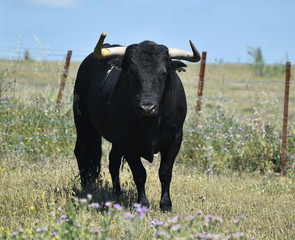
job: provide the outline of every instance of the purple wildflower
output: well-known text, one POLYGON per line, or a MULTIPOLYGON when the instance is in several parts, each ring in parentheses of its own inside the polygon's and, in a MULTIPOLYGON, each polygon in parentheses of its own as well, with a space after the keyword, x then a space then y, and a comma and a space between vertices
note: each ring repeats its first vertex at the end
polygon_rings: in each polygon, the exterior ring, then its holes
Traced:
POLYGON ((88 208, 99 208, 100 205, 97 203, 92 203, 88 205, 88 208))
POLYGON ((87 203, 87 199, 83 198, 82 198, 78 201, 83 204, 83 203, 87 203))
POLYGON ((203 239, 205 236, 201 233, 200 232, 197 236, 198 239, 203 239))
POLYGON ((232 223, 239 223, 239 221, 240 220, 236 219, 231 220, 234 222, 232 223))
POLYGON ((205 225, 208 226, 210 225, 211 220, 216 219, 214 218, 216 217, 211 214, 207 216, 205 221, 205 225))
POLYGON ((156 236, 163 236, 167 238, 171 238, 170 237, 168 233, 164 231, 164 232, 157 231, 156 236))
POLYGON ((100 232, 100 231, 101 230, 96 228, 91 231, 95 234, 96 234, 100 232))
POLYGON ((105 206, 108 207, 112 206, 112 202, 109 201, 105 203, 105 206))
POLYGON ((197 214, 199 215, 203 214, 203 211, 202 210, 198 210, 197 214))
POLYGON ((153 226, 162 226, 164 224, 163 221, 159 221, 155 220, 157 221, 152 221, 151 224, 153 226))
POLYGON ((203 196, 198 197, 203 201, 201 202, 203 202, 207 199, 203 196))
POLYGON ((52 233, 52 234, 54 237, 58 235, 57 234, 54 230, 52 233))
POLYGON ((190 216, 187 216, 185 220, 188 222, 194 220, 196 217, 192 215, 188 215, 190 216))
POLYGON ((181 228, 182 227, 178 224, 176 224, 171 227, 172 231, 178 232, 181 228))
POLYGON ((238 239, 246 235, 243 233, 239 232, 234 234, 237 239, 238 237, 238 239))
POLYGON ((113 206, 116 210, 120 210, 119 211, 123 209, 121 205, 119 204, 114 204, 113 206))
POLYGON ((237 128, 237 129, 242 132, 244 132, 244 129, 240 127, 237 128))
POLYGON ((171 223, 177 223, 179 218, 179 216, 175 216, 174 218, 170 219, 168 219, 168 222, 171 223))
POLYGON ((87 194, 87 197, 90 201, 92 199, 92 195, 91 194, 87 194))
POLYGON ((38 228, 37 227, 36 232, 47 232, 49 230, 46 228, 38 228))
POLYGON ((134 217, 134 215, 129 212, 127 212, 123 213, 124 220, 125 219, 133 219, 134 217))
POLYGON ((138 214, 139 217, 142 218, 144 217, 145 213, 146 213, 150 210, 146 207, 144 206, 142 207, 138 207, 136 210, 138 214))
POLYGON ((133 206, 136 208, 140 208, 141 206, 142 205, 138 203, 134 203, 133 206))

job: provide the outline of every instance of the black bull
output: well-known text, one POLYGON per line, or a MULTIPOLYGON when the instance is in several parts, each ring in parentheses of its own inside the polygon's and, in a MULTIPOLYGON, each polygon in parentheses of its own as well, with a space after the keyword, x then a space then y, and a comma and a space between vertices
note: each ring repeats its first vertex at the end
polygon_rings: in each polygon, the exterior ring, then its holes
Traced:
MULTIPOLYGON (((77 159, 83 186, 94 183, 100 173, 100 164, 102 152, 101 147, 101 136, 113 144, 109 157, 109 168, 115 194, 120 195, 119 171, 122 159, 125 158, 132 172, 138 193, 138 203, 148 207, 149 203, 145 193, 146 172, 141 161, 141 156, 152 163, 154 154, 161 152, 161 160, 159 172, 159 176, 162 188, 160 207, 163 211, 170 211, 172 206, 170 195, 170 186, 173 165, 181 144, 183 135, 183 125, 186 115, 187 107, 185 93, 181 82, 175 70, 184 70, 185 64, 179 61, 172 61, 167 47, 148 41, 128 46, 122 57, 118 56, 98 59, 93 52, 83 61, 79 69, 74 89, 74 117, 77 133, 77 139, 74 151, 77 159)), ((113 46, 107 45, 111 51, 113 46)))

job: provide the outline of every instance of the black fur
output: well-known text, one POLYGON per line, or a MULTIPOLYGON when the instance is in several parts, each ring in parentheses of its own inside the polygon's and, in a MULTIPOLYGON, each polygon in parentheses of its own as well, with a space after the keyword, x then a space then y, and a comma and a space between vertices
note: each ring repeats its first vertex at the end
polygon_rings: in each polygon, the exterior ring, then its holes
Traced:
POLYGON ((112 143, 112 148, 109 158, 110 162, 109 167, 112 178, 115 194, 120 194, 119 170, 122 158, 126 158, 134 177, 138 192, 138 202, 146 206, 150 206, 145 194, 146 172, 141 161, 141 156, 151 162, 155 153, 161 152, 161 160, 159 175, 162 187, 160 206, 163 211, 170 211, 172 206, 169 191, 174 161, 181 145, 183 133, 182 129, 186 114, 186 100, 184 90, 181 82, 175 71, 187 66, 180 61, 170 61, 167 47, 148 41, 132 45, 127 48, 124 59, 97 60, 92 52, 82 63, 78 72, 74 90, 74 116, 77 132, 77 140, 75 150, 83 186, 93 183, 98 177, 100 172, 101 144, 101 136, 112 143))

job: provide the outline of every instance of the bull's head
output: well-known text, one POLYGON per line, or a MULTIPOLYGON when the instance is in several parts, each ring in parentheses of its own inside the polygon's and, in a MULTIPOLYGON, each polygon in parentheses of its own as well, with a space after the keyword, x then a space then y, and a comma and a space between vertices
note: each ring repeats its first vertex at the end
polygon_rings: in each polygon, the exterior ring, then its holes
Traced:
POLYGON ((102 48, 106 33, 102 33, 98 42, 94 50, 94 55, 99 59, 113 58, 117 57, 123 59, 121 65, 127 77, 127 84, 131 93, 135 108, 138 114, 144 117, 157 116, 159 111, 160 104, 167 81, 169 78, 169 72, 177 70, 183 70, 183 67, 187 67, 184 63, 177 61, 171 61, 171 59, 178 59, 193 62, 198 62, 201 56, 191 41, 190 42, 192 53, 184 50, 172 48, 168 48, 163 45, 159 45, 153 42, 147 41, 138 44, 134 44, 127 47, 118 47, 102 48))

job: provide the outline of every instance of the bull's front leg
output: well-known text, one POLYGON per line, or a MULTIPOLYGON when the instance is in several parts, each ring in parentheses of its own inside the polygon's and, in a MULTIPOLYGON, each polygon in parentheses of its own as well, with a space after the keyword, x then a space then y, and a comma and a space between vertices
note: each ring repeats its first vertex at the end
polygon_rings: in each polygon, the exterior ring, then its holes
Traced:
POLYGON ((138 196, 138 203, 145 207, 149 208, 149 202, 146 196, 145 189, 146 177, 146 171, 143 165, 142 164, 140 157, 129 156, 126 158, 132 172, 135 183, 137 188, 138 196))
POLYGON ((172 204, 170 196, 170 185, 172 177, 172 171, 175 159, 179 151, 179 150, 181 143, 183 134, 181 129, 172 141, 172 143, 165 148, 160 151, 161 153, 161 162, 159 172, 159 176, 161 184, 162 190, 161 198, 160 203, 160 207, 163 212, 171 211, 172 207, 172 204))

